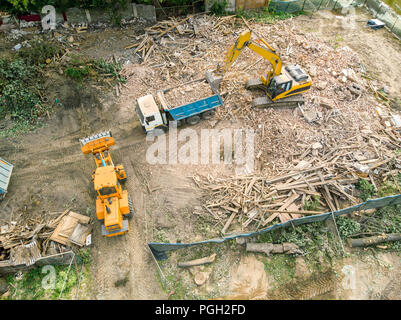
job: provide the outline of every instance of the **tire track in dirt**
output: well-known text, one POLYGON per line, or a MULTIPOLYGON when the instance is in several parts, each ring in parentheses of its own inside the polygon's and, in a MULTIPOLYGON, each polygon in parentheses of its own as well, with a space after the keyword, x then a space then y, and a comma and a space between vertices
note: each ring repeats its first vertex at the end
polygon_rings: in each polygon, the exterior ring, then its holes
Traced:
POLYGON ((122 159, 127 175, 127 180, 124 187, 127 189, 133 200, 134 212, 134 217, 129 221, 130 231, 126 234, 119 237, 105 238, 100 235, 100 224, 98 227, 95 236, 97 249, 94 266, 96 287, 96 298, 101 299, 161 299, 165 298, 160 285, 157 279, 157 271, 147 246, 144 230, 144 221, 146 217, 145 210, 145 197, 142 184, 136 175, 131 163, 135 163, 135 157, 138 153, 138 148, 132 146, 129 148, 125 147, 123 152, 114 150, 115 158, 122 159), (128 282, 124 285, 120 286, 116 286, 117 280, 122 280, 128 282), (106 277, 102 276, 105 274, 109 275, 106 277))

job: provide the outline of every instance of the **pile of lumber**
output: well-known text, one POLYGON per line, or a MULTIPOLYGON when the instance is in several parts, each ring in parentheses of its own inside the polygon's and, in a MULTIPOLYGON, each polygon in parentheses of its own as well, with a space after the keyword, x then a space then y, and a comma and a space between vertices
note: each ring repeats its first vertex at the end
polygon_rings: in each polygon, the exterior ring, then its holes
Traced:
POLYGON ((69 249, 73 244, 81 247, 85 244, 85 240, 91 230, 89 225, 90 218, 74 212, 67 209, 66 211, 50 213, 46 215, 33 218, 28 218, 22 213, 17 219, 1 226, 0 231, 0 261, 10 261, 14 264, 21 264, 32 265, 38 257, 60 253, 69 249), (48 218, 53 216, 58 215, 56 218, 48 218))
POLYGON ((156 47, 164 46, 170 42, 177 44, 175 36, 196 37, 210 37, 208 30, 211 30, 225 34, 233 33, 229 26, 234 26, 236 20, 235 16, 228 16, 216 18, 201 14, 203 15, 191 15, 179 20, 179 18, 171 17, 167 20, 163 20, 152 26, 145 29, 145 33, 137 37, 135 43, 129 45, 124 49, 134 49, 133 54, 140 54, 142 62, 146 62, 150 55, 154 52, 156 47))
POLYGON ((204 198, 203 210, 198 210, 197 214, 208 213, 215 219, 220 222, 223 227, 221 231, 224 235, 228 232, 235 219, 239 224, 241 231, 248 230, 257 230, 278 222, 282 222, 308 215, 313 215, 341 209, 349 204, 355 204, 359 202, 358 198, 353 195, 354 190, 353 186, 359 178, 348 174, 335 174, 328 166, 308 167, 304 164, 293 169, 287 174, 270 178, 262 176, 250 176, 223 178, 203 177, 199 175, 193 177, 196 184, 207 193, 204 198))

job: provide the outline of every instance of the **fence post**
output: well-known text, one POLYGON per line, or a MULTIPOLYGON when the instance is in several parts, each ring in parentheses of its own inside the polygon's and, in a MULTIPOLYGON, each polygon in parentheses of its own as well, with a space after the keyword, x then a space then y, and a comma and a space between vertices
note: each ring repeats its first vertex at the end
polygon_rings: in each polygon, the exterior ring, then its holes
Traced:
POLYGON ((341 236, 339 233, 337 225, 334 214, 333 210, 331 213, 331 216, 334 224, 337 236, 341 245, 341 250, 342 248, 343 255, 345 255, 345 251, 344 246, 342 241, 341 236))
MULTIPOLYGON (((305 4, 306 0, 304 0, 303 5, 301 11, 305 10, 304 9, 305 4)), ((324 0, 322 0, 322 1, 323 1, 324 0)))
POLYGON ((393 29, 396 23, 398 22, 399 18, 398 16, 394 23, 390 31, 393 32, 393 29))
POLYGON ((286 13, 291 2, 289 1, 288 0, 288 4, 285 10, 286 13))
POLYGON ((336 1, 333 7, 333 10, 335 10, 336 5, 338 1, 339 0, 336 0, 336 1))
POLYGON ((321 0, 321 1, 317 10, 319 10, 321 6, 321 4, 322 4, 324 0, 321 0))

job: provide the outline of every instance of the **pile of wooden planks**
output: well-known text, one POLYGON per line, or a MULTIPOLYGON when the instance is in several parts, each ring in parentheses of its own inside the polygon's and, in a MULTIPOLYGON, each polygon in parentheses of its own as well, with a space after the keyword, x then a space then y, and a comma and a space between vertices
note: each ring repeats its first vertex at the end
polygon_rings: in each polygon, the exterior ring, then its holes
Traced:
POLYGON ((284 222, 307 215, 313 215, 326 212, 339 210, 349 204, 358 204, 358 198, 353 195, 353 186, 359 179, 351 175, 337 174, 323 166, 305 168, 305 164, 284 175, 269 178, 262 176, 250 176, 226 178, 214 178, 210 176, 204 177, 198 175, 193 178, 198 187, 206 191, 205 200, 203 211, 211 214, 214 219, 223 222, 222 234, 226 234, 233 223, 235 218, 238 222, 241 230, 256 230, 278 222, 284 222))
POLYGON ((16 220, 1 226, 0 231, 0 261, 11 260, 15 263, 19 263, 22 261, 28 265, 32 264, 37 257, 58 253, 62 252, 73 244, 80 246, 85 245, 86 236, 90 233, 91 228, 88 224, 91 218, 73 212, 68 209, 63 212, 56 212, 34 218, 28 218, 23 214, 19 215, 16 220), (51 219, 47 218, 58 214, 56 218, 51 219))
POLYGON ((147 61, 150 55, 155 51, 166 44, 166 42, 161 40, 163 37, 168 38, 176 44, 175 34, 181 37, 209 37, 207 30, 213 30, 213 32, 219 32, 225 34, 233 33, 229 26, 233 26, 236 20, 235 16, 216 17, 211 17, 201 14, 203 15, 190 15, 180 20, 174 17, 161 21, 154 25, 145 29, 145 33, 137 37, 136 42, 125 47, 125 49, 131 49, 135 48, 133 54, 140 54, 143 63, 147 61))

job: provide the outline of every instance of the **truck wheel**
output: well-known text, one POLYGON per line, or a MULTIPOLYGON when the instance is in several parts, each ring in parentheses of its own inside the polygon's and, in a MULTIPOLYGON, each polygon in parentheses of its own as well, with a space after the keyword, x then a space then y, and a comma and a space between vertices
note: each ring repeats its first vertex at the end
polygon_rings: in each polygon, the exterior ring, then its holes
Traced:
POLYGON ((127 218, 130 219, 132 218, 134 213, 133 208, 133 204, 131 198, 130 194, 129 196, 128 194, 128 199, 129 213, 127 214, 126 215, 127 218))
POLYGON ((206 111, 201 114, 203 119, 207 120, 213 117, 215 113, 215 111, 213 110, 209 110, 207 111, 206 111))
POLYGON ((190 125, 194 125, 200 122, 200 117, 197 115, 190 117, 186 119, 186 122, 190 125))
POLYGON ((177 123, 177 127, 178 127, 182 126, 183 122, 182 120, 177 120, 176 123, 177 123))

